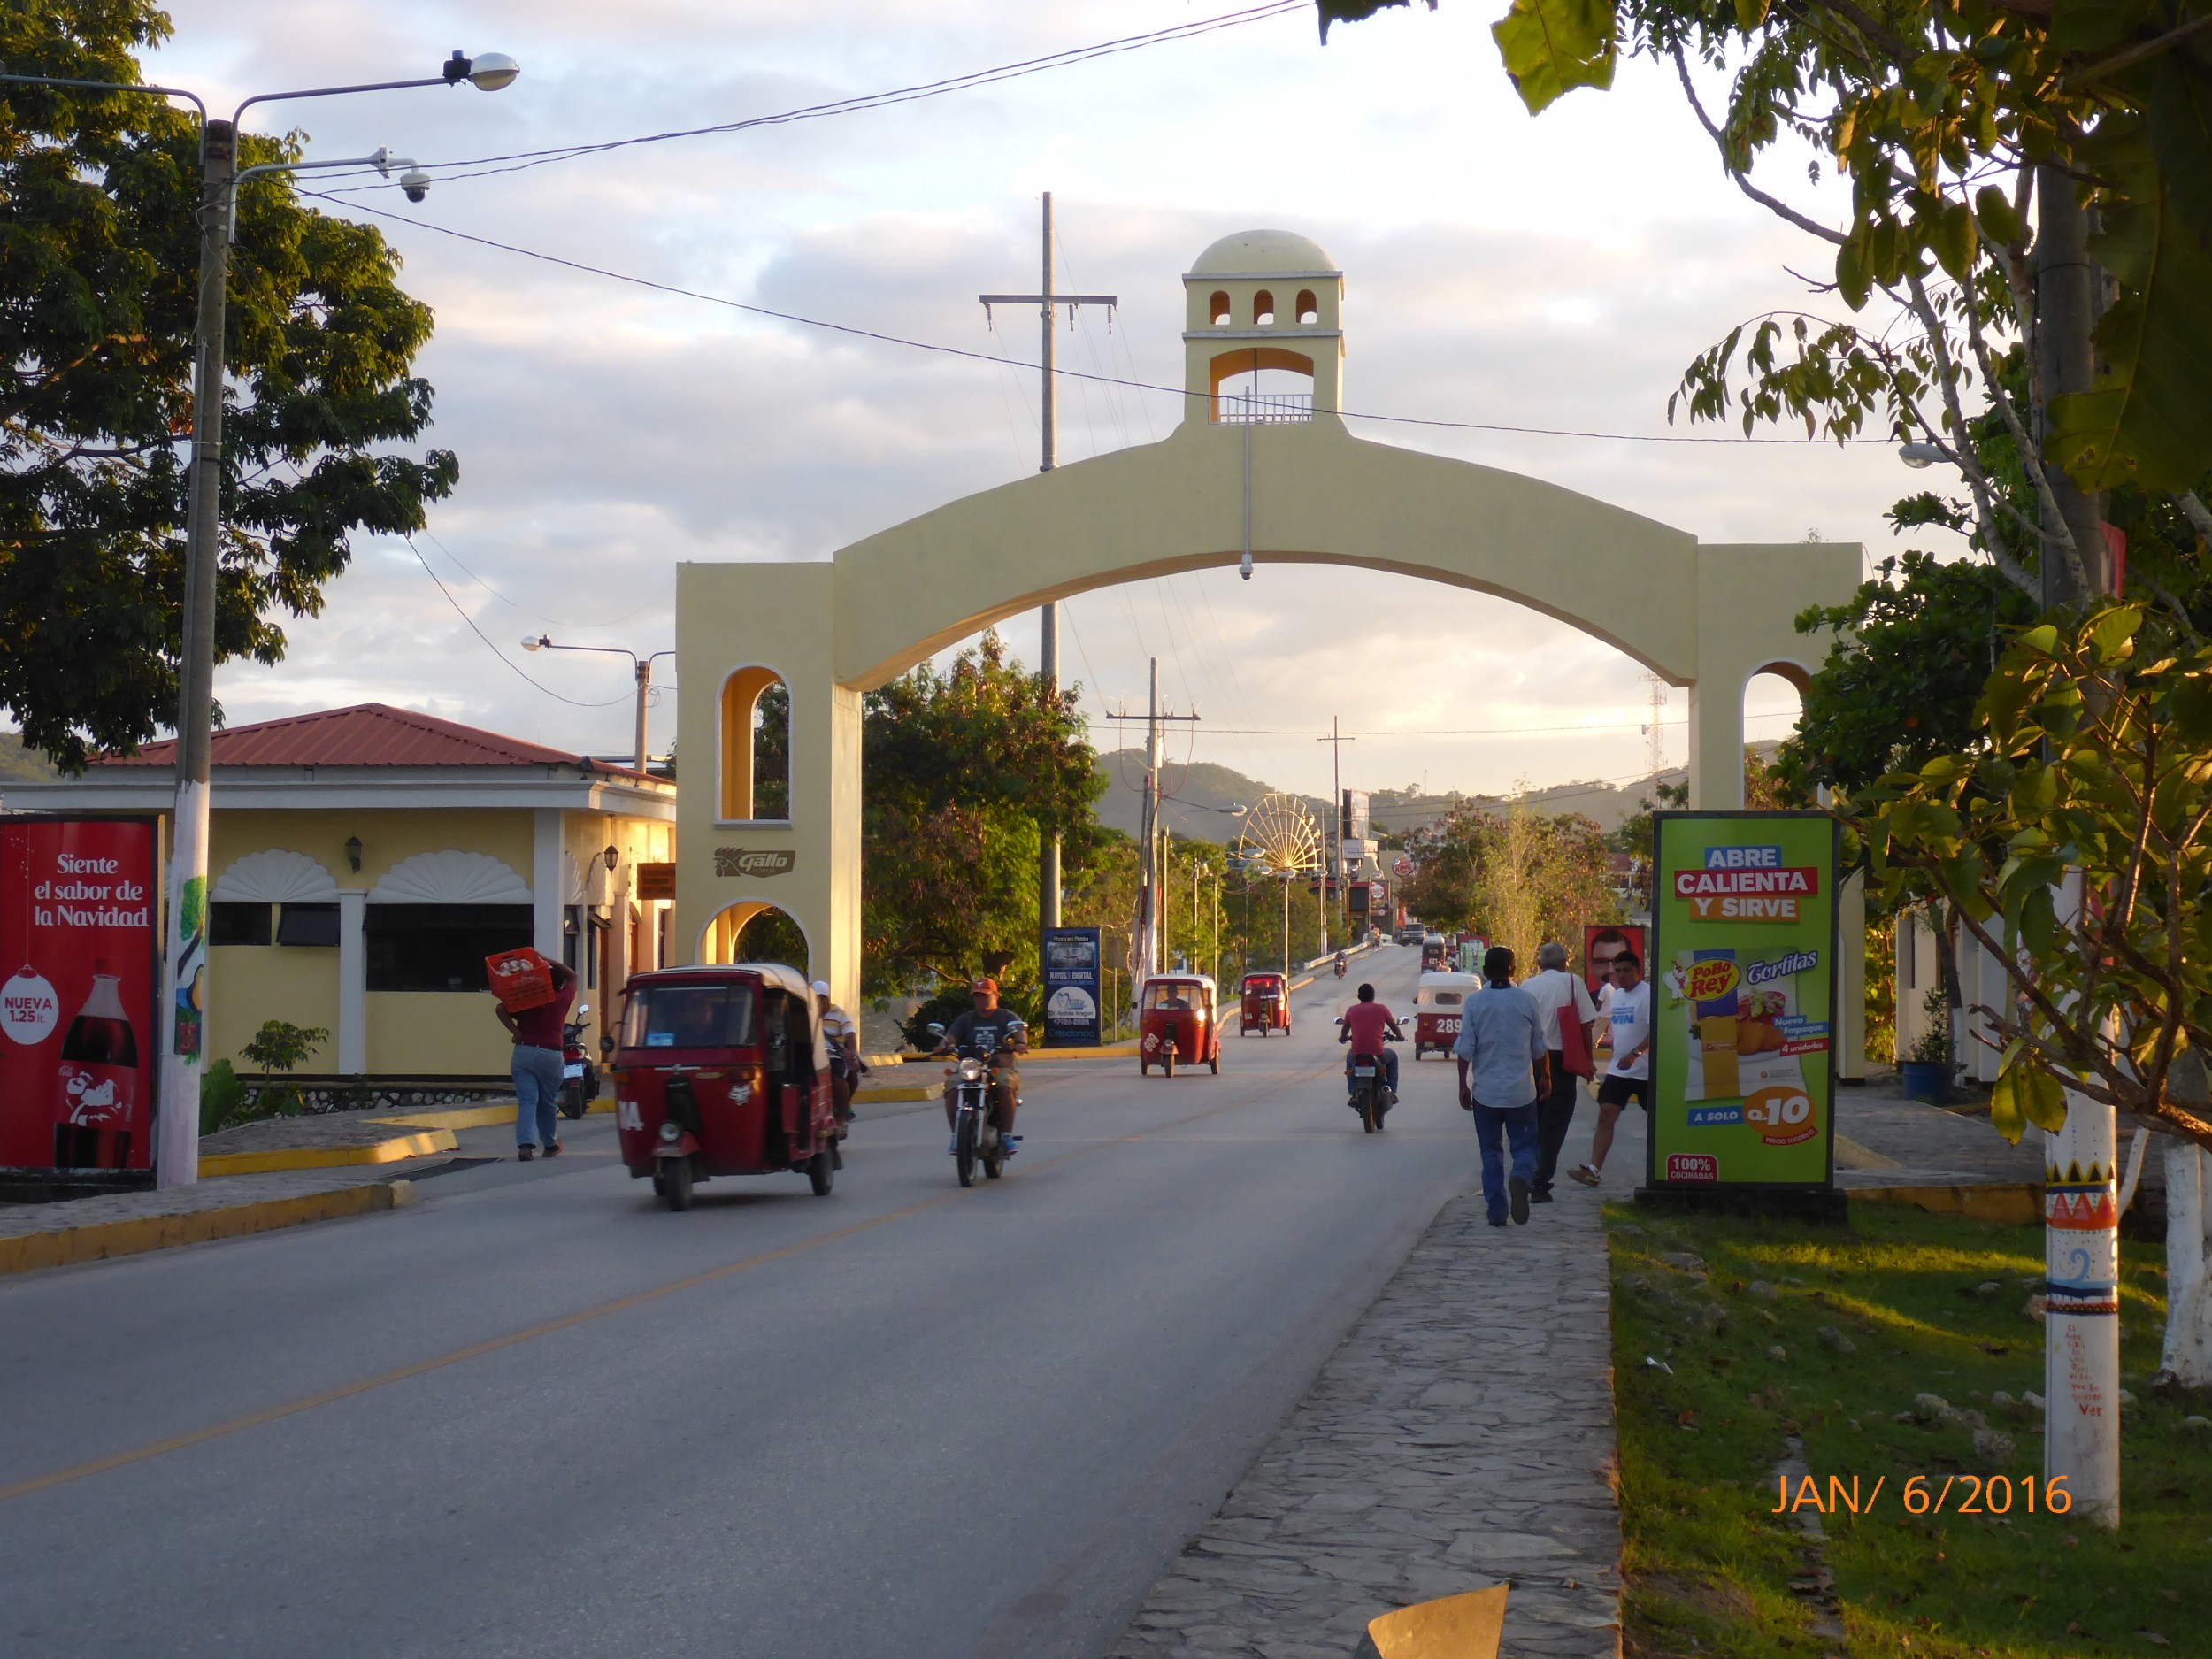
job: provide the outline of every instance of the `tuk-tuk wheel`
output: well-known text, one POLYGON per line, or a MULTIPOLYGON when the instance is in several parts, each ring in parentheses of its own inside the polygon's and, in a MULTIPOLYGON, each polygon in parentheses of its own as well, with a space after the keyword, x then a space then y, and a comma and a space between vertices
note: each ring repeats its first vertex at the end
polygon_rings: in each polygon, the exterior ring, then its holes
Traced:
POLYGON ((694 1174, 689 1159, 679 1157, 667 1160, 662 1179, 666 1202, 672 1212, 687 1210, 692 1202, 694 1174))
POLYGON ((1218 1076, 1220 1072, 1220 1059, 1217 1052, 1210 1062, 1210 1069, 1213 1075, 1218 1076))
POLYGON ((666 1186, 663 1177, 657 1173, 651 1179, 653 1190, 657 1197, 664 1197, 666 1193, 666 1186))
POLYGON ((806 1170, 815 1196, 827 1196, 832 1193, 833 1183, 833 1153, 832 1146, 825 1145, 807 1162, 806 1170))
POLYGON ((1164 1077, 1173 1078, 1175 1071, 1175 1052, 1171 1045, 1164 1054, 1162 1066, 1164 1077))

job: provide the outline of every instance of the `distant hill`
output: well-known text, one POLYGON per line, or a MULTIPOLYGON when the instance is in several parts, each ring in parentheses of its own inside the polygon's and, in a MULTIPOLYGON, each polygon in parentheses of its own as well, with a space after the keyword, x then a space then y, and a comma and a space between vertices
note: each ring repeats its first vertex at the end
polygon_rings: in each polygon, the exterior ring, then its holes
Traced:
MULTIPOLYGON (((1234 840, 1237 824, 1229 809, 1255 803, 1273 787, 1222 765, 1198 762, 1185 768, 1168 766, 1163 814, 1174 834, 1224 842, 1234 840)), ((1658 784, 1681 785, 1687 769, 1677 767, 1639 780, 1619 785, 1601 781, 1569 782, 1530 793, 1530 806, 1547 813, 1579 812, 1609 833, 1638 813, 1644 801, 1656 802, 1658 784)), ((1371 795, 1371 818, 1378 830, 1398 835, 1433 823, 1463 803, 1503 810, 1510 799, 1504 795, 1417 795, 1382 790, 1371 795)), ((1134 836, 1140 819, 1143 750, 1128 749, 1099 756, 1098 771, 1109 780, 1109 789, 1095 809, 1099 822, 1134 836)), ((1329 804, 1322 796, 1301 796, 1323 826, 1328 823, 1329 804)), ((1771 741, 1753 745, 1763 759, 1770 760, 1776 744, 1771 741)))
MULTIPOLYGON (((1224 765, 1197 762, 1187 767, 1169 764, 1165 770, 1163 816, 1173 835, 1224 843, 1233 842, 1239 830, 1233 808, 1255 804, 1274 788, 1224 765)), ((1099 755, 1096 770, 1108 780, 1109 788, 1097 804, 1094 814, 1101 824, 1134 836, 1140 828, 1144 751, 1134 748, 1099 755)), ((1328 804, 1324 797, 1301 797, 1322 825, 1328 823, 1328 804)))
POLYGON ((0 785, 9 781, 49 781, 59 776, 40 751, 25 747, 19 732, 0 732, 0 785))

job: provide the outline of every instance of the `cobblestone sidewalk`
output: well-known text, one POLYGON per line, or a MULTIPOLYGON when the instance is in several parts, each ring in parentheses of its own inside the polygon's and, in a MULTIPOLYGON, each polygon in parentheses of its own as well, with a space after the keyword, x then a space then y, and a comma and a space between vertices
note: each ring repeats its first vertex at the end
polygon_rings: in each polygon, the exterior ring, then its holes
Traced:
POLYGON ((1190 1541, 1111 1651, 1112 1659, 1349 1659, 1371 1619, 1401 1606, 1510 1580, 1502 1653, 1509 1659, 1618 1655, 1620 1526, 1613 1485, 1615 1444, 1605 1248, 1597 1202, 1580 1192, 1536 1211, 1529 1226, 1490 1229, 1479 1198, 1449 1202, 1212 1521, 1190 1541))

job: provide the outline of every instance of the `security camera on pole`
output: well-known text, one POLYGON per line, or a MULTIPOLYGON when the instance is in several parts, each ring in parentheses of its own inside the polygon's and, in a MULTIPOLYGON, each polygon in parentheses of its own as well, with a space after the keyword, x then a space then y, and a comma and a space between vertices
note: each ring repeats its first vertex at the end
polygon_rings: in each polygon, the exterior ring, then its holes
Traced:
POLYGON ((258 95, 241 102, 228 120, 208 119, 204 100, 181 88, 2 73, 0 81, 150 94, 187 99, 199 110, 202 123, 203 180, 199 208, 200 275, 196 322, 189 497, 180 658, 175 804, 173 810, 163 1016, 165 1033, 155 1157, 159 1187, 167 1188, 196 1183, 200 1086, 204 1063, 208 834, 212 692, 222 498, 224 355, 228 261, 237 187, 255 176, 342 166, 407 167, 399 185, 411 200, 423 200, 429 176, 386 151, 349 160, 272 164, 236 170, 236 123, 254 104, 410 88, 470 84, 488 92, 510 86, 520 73, 513 58, 494 52, 471 58, 457 50, 436 77, 258 95))

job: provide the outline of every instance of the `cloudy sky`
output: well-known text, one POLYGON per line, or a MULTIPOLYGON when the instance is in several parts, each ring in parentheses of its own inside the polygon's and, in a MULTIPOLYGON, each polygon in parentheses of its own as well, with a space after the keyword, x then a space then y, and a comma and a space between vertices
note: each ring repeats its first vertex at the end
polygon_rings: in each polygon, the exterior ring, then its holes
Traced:
MULTIPOLYGON (((443 180, 419 208, 388 188, 348 195, 344 211, 404 213, 384 226, 438 329, 419 367, 437 388, 434 442, 459 453, 463 481, 416 546, 368 542, 278 668, 227 668, 218 688, 233 722, 375 698, 596 753, 628 749, 630 671, 619 658, 521 653, 523 634, 648 651, 670 646, 676 561, 809 559, 954 497, 1033 471, 1038 445, 1036 375, 807 328, 458 241, 441 227, 722 298, 1034 362, 1034 321, 1002 317, 995 336, 973 296, 1036 283, 1038 192, 1056 193, 1060 283, 1122 298, 1062 341, 1064 365, 1156 384, 1179 380, 1180 273, 1218 234, 1279 225, 1316 238, 1347 272, 1347 403, 1382 414, 1622 434, 1665 434, 1665 402, 1687 360, 1740 319, 1770 309, 1829 305, 1785 270, 1824 271, 1820 250, 1747 201, 1723 178, 1671 74, 1629 65, 1610 95, 1583 93, 1532 119, 1513 95, 1486 31, 1502 4, 1448 0, 1317 38, 1310 9, 928 101, 443 180)), ((150 74, 228 103, 252 92, 430 73, 450 49, 508 51, 526 73, 502 94, 434 88, 261 108, 249 126, 302 127, 315 157, 393 150, 437 164, 730 121, 918 83, 1235 11, 1240 0, 180 0, 150 74)), ((1269 568, 1248 586, 1225 571, 1105 589, 1068 603, 1063 655, 1093 711, 1141 699, 1150 655, 1174 703, 1205 716, 1187 751, 1292 787, 1326 790, 1330 718, 1368 734, 1344 751, 1348 785, 1486 790, 1642 772, 1647 685, 1628 658, 1505 601, 1332 567, 1269 568)), ((1717 541, 1836 539, 1893 549, 1880 513, 1907 486, 1888 448, 1640 442, 1353 423, 1360 433, 1547 478, 1717 541)), ((1172 396, 1069 382, 1062 395, 1063 462, 1164 436, 1179 415, 1172 396)), ((1748 697, 1752 736, 1785 734, 1794 697, 1762 681, 1748 697)), ((1679 761, 1686 695, 1673 693, 1666 748, 1679 761)), ((655 748, 675 736, 671 698, 654 710, 655 748)), ((1800 158, 1782 186, 1817 208, 1800 158)), ((1017 654, 1034 654, 1033 622, 1006 627, 1017 654)))

